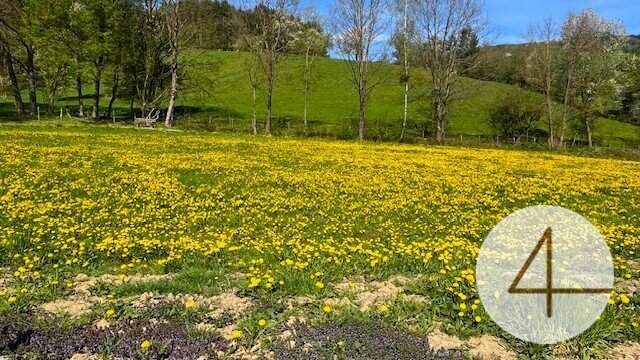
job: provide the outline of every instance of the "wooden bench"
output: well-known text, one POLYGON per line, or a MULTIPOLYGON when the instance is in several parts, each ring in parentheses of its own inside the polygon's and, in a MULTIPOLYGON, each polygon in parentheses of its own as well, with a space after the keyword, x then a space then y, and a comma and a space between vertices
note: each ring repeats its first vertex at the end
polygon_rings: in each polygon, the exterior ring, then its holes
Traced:
POLYGON ((134 118, 134 125, 139 128, 142 124, 146 127, 154 127, 155 123, 159 120, 160 114, 160 110, 156 109, 154 109, 150 112, 149 112, 147 116, 143 118, 134 118))

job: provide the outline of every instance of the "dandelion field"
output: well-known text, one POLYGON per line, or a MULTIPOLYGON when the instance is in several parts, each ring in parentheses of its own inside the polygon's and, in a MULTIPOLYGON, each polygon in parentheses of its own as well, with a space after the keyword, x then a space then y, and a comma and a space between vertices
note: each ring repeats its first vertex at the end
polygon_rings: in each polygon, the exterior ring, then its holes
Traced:
POLYGON ((486 343, 502 358, 602 358, 632 353, 640 341, 640 259, 640 162, 522 151, 350 143, 345 142, 83 127, 57 128, 14 126, 0 128, 0 312, 4 333, 33 333, 28 340, 0 343, 0 354, 20 353, 39 358, 66 358, 81 352, 108 357, 125 354, 140 358, 196 358, 203 353, 212 358, 365 358, 371 354, 364 344, 384 333, 391 345, 400 344, 388 358, 423 358, 487 357, 486 343), (587 332, 569 342, 553 346, 530 346, 501 331, 485 314, 475 289, 475 261, 481 242, 495 224, 515 210, 538 204, 560 205, 586 216, 606 237, 615 260, 616 289, 602 318, 587 332), (104 332, 117 333, 125 327, 128 340, 110 344, 104 332), (433 353, 418 350, 426 338, 433 353), (158 328, 148 325, 159 319, 169 325, 158 328), (56 339, 62 328, 72 336, 56 339))

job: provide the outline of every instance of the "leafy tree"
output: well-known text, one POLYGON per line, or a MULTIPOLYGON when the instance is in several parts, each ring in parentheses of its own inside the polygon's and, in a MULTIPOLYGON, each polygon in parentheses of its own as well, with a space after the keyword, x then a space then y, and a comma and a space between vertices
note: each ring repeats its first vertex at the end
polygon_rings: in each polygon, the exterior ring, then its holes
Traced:
MULTIPOLYGON (((37 28, 37 24, 33 25, 34 13, 37 13, 31 9, 43 5, 36 0, 5 0, 0 8, 0 41, 2 41, 3 53, 11 58, 10 64, 16 66, 22 70, 26 77, 28 85, 29 111, 32 116, 36 114, 37 110, 37 79, 38 75, 35 61, 36 57, 36 48, 32 39, 32 31, 37 28)), ((17 83, 12 87, 19 88, 17 83)), ((13 70, 15 73, 15 66, 13 70)))
POLYGON ((569 16, 563 25, 562 38, 566 53, 566 71, 565 106, 574 106, 582 123, 589 146, 593 147, 593 126, 596 115, 604 112, 611 104, 616 91, 615 70, 620 60, 620 52, 624 31, 622 25, 616 22, 608 21, 592 10, 586 10, 579 14, 569 16))
POLYGON ((524 90, 518 89, 517 91, 504 97, 502 101, 498 104, 491 114, 490 121, 493 128, 502 136, 515 139, 515 141, 519 141, 521 137, 527 135, 535 128, 541 117, 541 107, 534 95, 524 90))

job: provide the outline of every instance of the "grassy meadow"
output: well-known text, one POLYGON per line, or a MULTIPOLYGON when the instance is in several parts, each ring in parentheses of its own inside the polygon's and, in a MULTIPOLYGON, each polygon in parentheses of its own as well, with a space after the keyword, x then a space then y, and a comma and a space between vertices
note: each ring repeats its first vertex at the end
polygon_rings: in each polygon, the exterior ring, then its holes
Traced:
MULTIPOLYGON (((32 358, 65 359, 79 353, 108 357, 160 358, 285 359, 343 359, 554 358, 621 358, 638 353, 640 338, 640 260, 640 162, 627 160, 525 151, 363 143, 196 132, 140 130, 90 126, 38 126, 26 125, 0 125, 0 324, 0 351, 32 358), (484 312, 475 287, 475 260, 484 237, 499 220, 517 209, 536 204, 559 205, 583 214, 603 233, 614 255, 616 288, 601 319, 578 338, 553 346, 530 345, 501 331, 484 312)), ((338 114, 352 106, 339 95, 334 102, 315 102, 312 109, 316 117, 338 122, 338 114)), ((396 100, 391 92, 379 94, 371 114, 383 116, 386 104, 396 100)), ((473 104, 482 118, 484 102, 490 103, 492 95, 479 89, 473 104)), ((246 108, 244 97, 226 97, 228 108, 246 108)), ((346 88, 347 80, 324 73, 337 87, 346 88)), ((320 75, 339 64, 321 60, 320 75)), ((220 85, 216 92, 222 97, 234 89, 220 85)), ((508 90, 502 85, 479 83, 484 87, 508 90)))

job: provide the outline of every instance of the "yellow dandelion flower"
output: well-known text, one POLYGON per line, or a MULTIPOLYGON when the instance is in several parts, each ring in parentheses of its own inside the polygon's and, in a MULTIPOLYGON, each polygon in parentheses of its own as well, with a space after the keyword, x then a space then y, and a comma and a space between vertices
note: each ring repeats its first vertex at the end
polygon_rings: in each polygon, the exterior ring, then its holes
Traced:
POLYGON ((143 350, 147 350, 152 347, 152 342, 150 340, 146 339, 140 344, 140 348, 143 350))
POLYGON ((326 314, 328 314, 332 312, 332 307, 328 304, 324 304, 322 307, 323 312, 326 314))
POLYGON ((194 299, 190 298, 188 299, 187 299, 184 305, 186 309, 191 310, 196 308, 197 307, 197 303, 194 299))

